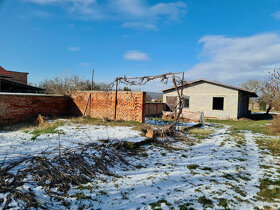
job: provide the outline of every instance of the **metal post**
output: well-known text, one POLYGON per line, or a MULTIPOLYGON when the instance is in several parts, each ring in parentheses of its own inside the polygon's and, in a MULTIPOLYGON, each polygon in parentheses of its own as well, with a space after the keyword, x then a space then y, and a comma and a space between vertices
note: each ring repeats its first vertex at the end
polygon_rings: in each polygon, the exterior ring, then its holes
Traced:
POLYGON ((119 78, 116 78, 116 83, 115 98, 115 108, 114 112, 115 110, 114 114, 114 118, 116 121, 117 117, 117 101, 118 87, 118 82, 119 78))

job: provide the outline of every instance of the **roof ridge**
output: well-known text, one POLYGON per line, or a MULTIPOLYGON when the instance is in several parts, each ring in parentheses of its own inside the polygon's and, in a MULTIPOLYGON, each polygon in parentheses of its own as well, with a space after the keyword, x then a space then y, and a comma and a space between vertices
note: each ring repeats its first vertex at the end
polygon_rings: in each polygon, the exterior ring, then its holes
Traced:
MULTIPOLYGON (((218 82, 208 80, 204 79, 197 79, 199 80, 194 80, 187 83, 183 85, 184 86, 196 83, 202 81, 218 85, 234 89, 250 93, 256 97, 257 97, 257 94, 255 92, 248 90, 247 90, 243 88, 230 85, 225 84, 218 82)), ((171 90, 175 88, 173 87, 172 88, 168 88, 161 91, 163 92, 169 90, 171 90)), ((182 87, 183 86, 181 85, 178 87, 182 87)))

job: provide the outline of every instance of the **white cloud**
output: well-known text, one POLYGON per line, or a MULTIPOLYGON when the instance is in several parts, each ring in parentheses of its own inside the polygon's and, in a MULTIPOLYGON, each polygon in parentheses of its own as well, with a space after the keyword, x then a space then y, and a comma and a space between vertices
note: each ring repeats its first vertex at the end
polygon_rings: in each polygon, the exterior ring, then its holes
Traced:
POLYGON ((165 16, 165 15, 169 17, 170 20, 178 20, 187 13, 186 12, 185 7, 186 9, 186 4, 182 2, 176 2, 174 3, 159 3, 149 8, 149 12, 155 16, 161 16, 161 15, 165 16))
POLYGON ((271 15, 274 19, 279 20, 280 20, 280 11, 278 11, 272 14, 271 15))
POLYGON ((60 7, 65 10, 70 14, 71 14, 71 18, 76 18, 89 20, 93 21, 102 20, 112 20, 116 21, 121 22, 122 26, 126 28, 141 29, 145 29, 156 30, 158 23, 164 23, 172 21, 179 21, 186 13, 186 3, 179 1, 171 3, 158 3, 153 5, 149 5, 147 0, 109 0, 105 1, 89 0, 21 0, 43 5, 51 5, 55 6, 60 7))
POLYGON ((158 29, 157 25, 148 23, 138 22, 126 22, 121 25, 124 28, 141 29, 139 30, 156 30, 158 29))
POLYGON ((224 82, 237 85, 249 79, 255 79, 264 80, 267 76, 280 62, 280 34, 271 33, 269 34, 262 34, 246 37, 209 36, 205 36, 199 40, 199 43, 203 44, 203 48, 201 54, 202 58, 207 58, 196 65, 188 71, 186 73, 186 79, 191 80, 201 78, 224 82))
POLYGON ((68 48, 69 51, 74 52, 76 51, 80 51, 80 48, 75 46, 72 46, 68 48))
POLYGON ((124 55, 124 59, 128 60, 139 61, 145 61, 150 60, 149 56, 145 53, 138 51, 127 51, 124 55))

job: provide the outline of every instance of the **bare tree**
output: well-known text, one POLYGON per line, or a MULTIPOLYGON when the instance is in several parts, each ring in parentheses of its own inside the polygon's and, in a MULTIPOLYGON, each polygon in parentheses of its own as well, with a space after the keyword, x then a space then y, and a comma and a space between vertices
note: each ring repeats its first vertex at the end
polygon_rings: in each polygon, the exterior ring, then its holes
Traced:
MULTIPOLYGON (((256 93, 260 96, 261 94, 262 96, 262 91, 261 91, 264 86, 264 82, 263 81, 255 80, 247 80, 247 81, 241 84, 240 86, 245 89, 256 93)), ((262 97, 260 97, 256 99, 249 98, 249 102, 252 106, 253 108, 255 103, 264 103, 265 105, 265 102, 264 102, 262 97)))
MULTIPOLYGON (((83 78, 85 77, 74 75, 72 75, 67 72, 66 72, 52 79, 46 80, 40 83, 40 87, 46 90, 46 93, 51 94, 63 95, 67 95, 72 92, 82 90, 91 90, 92 81, 88 80, 83 78)), ((94 83, 93 86, 93 90, 112 90, 112 87, 105 83, 94 83)))
MULTIPOLYGON (((178 123, 183 110, 183 86, 188 84, 185 82, 184 77, 184 72, 173 73, 171 72, 169 73, 163 74, 161 75, 151 76, 135 77, 129 78, 125 76, 116 78, 114 82, 112 84, 116 86, 116 101, 117 99, 118 85, 123 84, 127 86, 141 86, 146 84, 151 81, 155 80, 159 80, 164 83, 167 84, 169 80, 171 80, 176 90, 178 99, 177 102, 175 110, 175 118, 174 123, 173 123, 169 126, 168 126, 164 129, 162 129, 162 133, 166 134, 167 133, 174 135, 176 134, 176 130, 175 127, 178 123)), ((116 103, 114 104, 117 104, 117 100, 116 103)))
POLYGON ((262 96, 264 101, 268 104, 269 104, 269 106, 266 112, 268 114, 270 110, 274 107, 277 109, 279 109, 280 101, 280 92, 279 94, 280 86, 280 72, 276 70, 275 70, 271 73, 269 78, 267 82, 266 80, 265 86, 266 87, 262 88, 263 96, 262 96))
POLYGON ((250 91, 252 91, 258 94, 260 93, 262 88, 263 88, 264 84, 264 82, 257 80, 249 80, 241 84, 241 87, 250 91))

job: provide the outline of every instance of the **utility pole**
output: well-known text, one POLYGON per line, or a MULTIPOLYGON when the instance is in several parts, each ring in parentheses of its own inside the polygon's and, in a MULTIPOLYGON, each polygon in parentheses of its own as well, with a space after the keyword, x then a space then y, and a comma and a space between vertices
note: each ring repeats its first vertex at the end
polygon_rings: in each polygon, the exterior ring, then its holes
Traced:
POLYGON ((93 91, 94 83, 94 69, 93 67, 92 74, 92 78, 91 91, 93 91))

